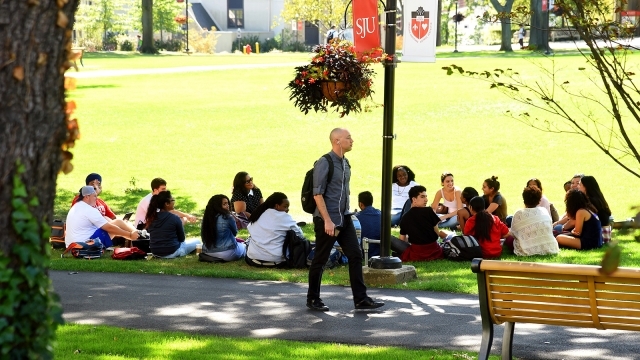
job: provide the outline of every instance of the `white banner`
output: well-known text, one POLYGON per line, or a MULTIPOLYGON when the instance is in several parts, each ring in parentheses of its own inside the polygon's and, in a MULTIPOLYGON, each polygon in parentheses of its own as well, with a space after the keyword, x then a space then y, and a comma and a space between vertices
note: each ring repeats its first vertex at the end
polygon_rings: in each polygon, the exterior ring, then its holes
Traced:
POLYGON ((404 34, 403 39, 403 49, 402 62, 435 62, 435 49, 437 32, 438 0, 405 0, 403 3, 404 34))

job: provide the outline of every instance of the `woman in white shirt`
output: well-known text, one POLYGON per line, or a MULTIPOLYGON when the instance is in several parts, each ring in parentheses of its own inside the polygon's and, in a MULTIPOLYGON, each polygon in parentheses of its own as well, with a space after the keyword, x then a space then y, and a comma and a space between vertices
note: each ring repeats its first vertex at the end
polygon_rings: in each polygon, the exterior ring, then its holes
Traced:
POLYGON ((247 251, 245 258, 246 263, 252 266, 261 267, 286 267, 286 259, 283 255, 283 247, 287 231, 292 230, 300 237, 304 237, 302 230, 297 225, 295 220, 288 214, 290 202, 285 194, 280 192, 275 192, 267 198, 265 202, 259 205, 252 213, 249 220, 248 230, 250 234, 247 251))
MULTIPOLYGON (((415 175, 409 167, 405 165, 398 165, 393 168, 392 173, 394 181, 392 185, 392 199, 391 222, 391 226, 398 226, 403 213, 403 210, 409 199, 409 190, 413 187, 420 184, 415 182, 415 175)), ((406 209, 410 208, 410 201, 406 209)))
POLYGON ((524 189, 522 195, 525 207, 527 208, 516 211, 513 217, 511 231, 515 239, 512 245, 510 239, 505 240, 505 246, 512 249, 516 255, 520 256, 543 255, 549 255, 558 254, 559 250, 558 244, 553 235, 551 218, 548 212, 538 205, 543 194, 537 186, 532 186, 524 189))
POLYGON ((438 225, 439 228, 456 228, 459 223, 457 215, 457 211, 463 207, 461 197, 461 190, 457 187, 454 186, 454 181, 453 174, 449 172, 444 172, 441 176, 441 182, 442 188, 434 194, 434 199, 431 206, 436 213, 440 217, 441 221, 438 225), (445 211, 438 211, 438 207, 441 201, 442 201, 445 211))

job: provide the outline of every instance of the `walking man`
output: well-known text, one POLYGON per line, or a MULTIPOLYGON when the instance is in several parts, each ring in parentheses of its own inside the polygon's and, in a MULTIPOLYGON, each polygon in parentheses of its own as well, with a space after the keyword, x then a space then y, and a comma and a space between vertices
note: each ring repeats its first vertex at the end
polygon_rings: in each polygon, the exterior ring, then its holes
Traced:
POLYGON ((356 309, 374 309, 383 306, 383 302, 375 301, 367 296, 362 271, 362 255, 358 242, 354 225, 349 212, 350 179, 351 175, 349 161, 343 156, 352 149, 353 141, 348 130, 343 128, 336 128, 331 131, 330 138, 332 149, 329 153, 332 165, 326 158, 322 157, 315 163, 313 175, 313 193, 317 208, 313 215, 314 228, 316 239, 315 255, 309 271, 309 286, 307 298, 307 307, 312 310, 319 311, 328 311, 329 309, 320 298, 320 291, 323 268, 327 261, 336 240, 348 258, 350 283, 356 309), (332 178, 328 179, 330 165, 334 166, 332 178))

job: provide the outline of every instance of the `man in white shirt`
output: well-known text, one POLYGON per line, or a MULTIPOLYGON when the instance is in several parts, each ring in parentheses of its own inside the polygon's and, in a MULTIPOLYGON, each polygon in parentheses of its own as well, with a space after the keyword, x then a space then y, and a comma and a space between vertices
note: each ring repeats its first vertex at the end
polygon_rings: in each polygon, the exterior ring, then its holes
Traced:
POLYGON ((90 239, 98 238, 106 248, 112 246, 111 238, 115 236, 121 236, 133 240, 138 239, 139 235, 138 231, 120 227, 118 223, 109 223, 94 206, 97 200, 97 193, 93 186, 83 186, 80 192, 82 198, 72 207, 67 216, 66 224, 65 245, 68 247, 71 243, 78 242, 85 242, 90 239))
MULTIPOLYGON (((152 192, 143 198, 139 203, 137 207, 135 218, 135 223, 138 229, 143 230, 147 213, 147 212, 152 196, 167 190, 167 184, 165 180, 161 178, 154 178, 151 183, 152 192)), ((170 211, 170 212, 178 216, 182 221, 184 225, 187 222, 194 222, 197 220, 195 216, 174 209, 170 211)))

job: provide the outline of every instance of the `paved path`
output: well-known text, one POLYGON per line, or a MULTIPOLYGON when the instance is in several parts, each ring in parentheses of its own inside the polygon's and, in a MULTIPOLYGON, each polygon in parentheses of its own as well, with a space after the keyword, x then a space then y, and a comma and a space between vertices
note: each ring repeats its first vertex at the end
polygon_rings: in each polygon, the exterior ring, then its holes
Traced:
MULTIPOLYGON (((228 336, 397 346, 413 348, 442 348, 456 350, 478 351, 481 339, 481 325, 477 296, 433 292, 387 289, 369 289, 369 295, 386 302, 385 307, 372 311, 354 311, 349 287, 323 286, 322 298, 332 311, 325 313, 309 311, 305 306, 307 284, 162 275, 97 273, 50 271, 55 290, 60 294, 66 321, 87 324, 101 324, 131 328, 166 331, 170 330, 228 336)), ((640 332, 610 331, 523 324, 516 325, 513 352, 520 359, 612 359, 621 360, 640 359, 640 332)), ((501 344, 502 326, 497 326, 492 353, 498 354, 501 344)))

